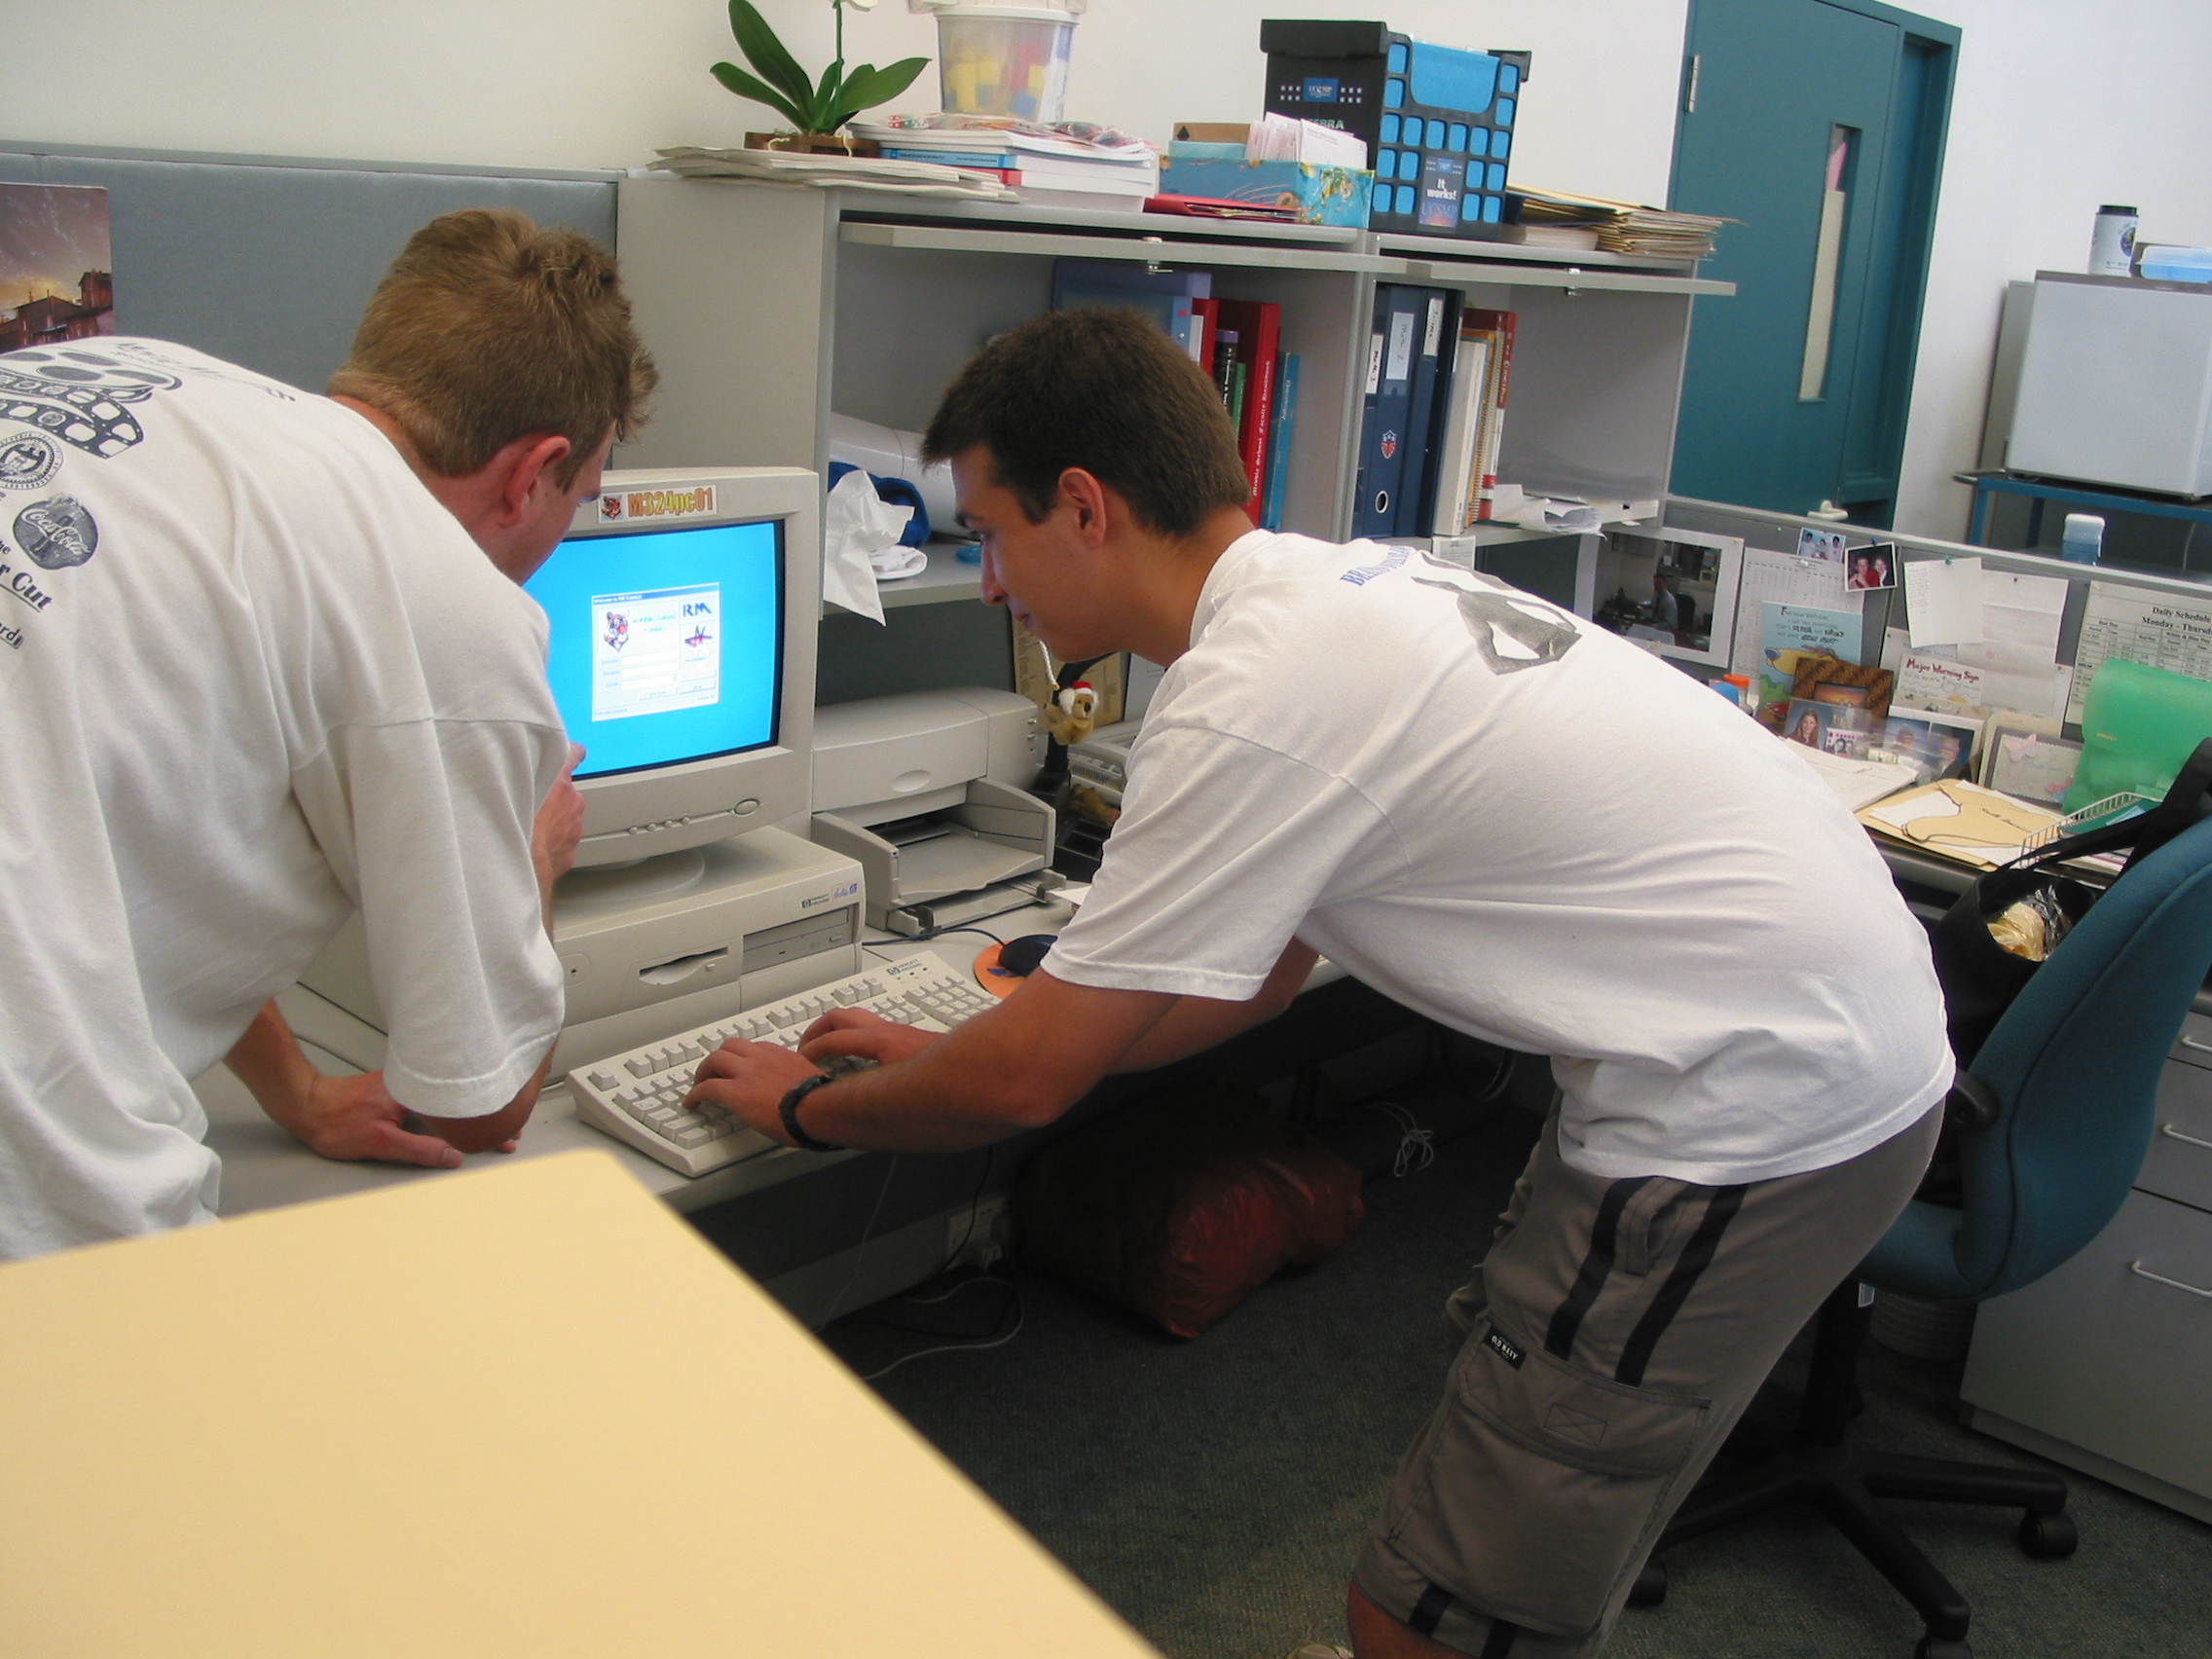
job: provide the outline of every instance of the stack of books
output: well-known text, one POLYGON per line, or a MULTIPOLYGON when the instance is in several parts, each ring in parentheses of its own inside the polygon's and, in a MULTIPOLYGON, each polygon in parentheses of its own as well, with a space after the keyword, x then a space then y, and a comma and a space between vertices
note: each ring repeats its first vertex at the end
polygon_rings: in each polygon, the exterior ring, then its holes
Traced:
POLYGON ((1533 233, 1544 227, 1585 227, 1595 232, 1595 246, 1604 251, 1649 258, 1688 261, 1712 257, 1716 229, 1731 219, 1675 211, 1566 192, 1522 189, 1513 193, 1519 203, 1518 222, 1533 233))
POLYGON ((1159 154, 1146 144, 1115 132, 1106 138, 1078 136, 1026 123, 981 117, 939 116, 892 116, 884 123, 855 122, 854 135, 874 142, 885 160, 932 164, 983 173, 1031 203, 1137 213, 1159 190, 1159 154))
POLYGON ((1218 299, 1210 294, 1210 271, 1149 272, 1117 262, 1065 259, 1054 264, 1053 308, 1100 307, 1135 310, 1158 324, 1219 387, 1249 485, 1246 510, 1262 529, 1281 527, 1299 381, 1299 356, 1280 350, 1281 308, 1274 302, 1218 299))

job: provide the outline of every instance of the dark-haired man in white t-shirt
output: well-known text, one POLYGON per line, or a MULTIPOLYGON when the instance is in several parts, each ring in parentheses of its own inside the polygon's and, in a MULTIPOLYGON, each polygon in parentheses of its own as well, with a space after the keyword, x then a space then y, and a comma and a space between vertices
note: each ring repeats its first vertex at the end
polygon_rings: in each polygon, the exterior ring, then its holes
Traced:
POLYGON ((982 536, 984 587, 1064 659, 1126 648, 1167 666, 1131 756, 1122 814, 1086 904, 1033 976, 1005 1003, 939 1039, 842 1011, 814 1027, 800 1053, 735 1042, 703 1063, 698 1092, 794 1144, 937 1151, 977 1145, 1054 1118, 1104 1075, 1176 1060, 1286 1010, 1320 952, 1390 998, 1456 1030, 1552 1059, 1563 1098, 1478 1281, 1454 1302, 1470 1339, 1356 1570, 1347 1616, 1361 1655, 1585 1655, 1601 1644, 1651 1542, 1784 1346, 1904 1205, 1926 1162, 1951 1067, 1927 943, 1862 831, 1789 749, 1666 663, 1553 606, 1400 546, 1332 544, 1252 530, 1230 428, 1205 379, 1131 313, 1070 312, 1036 319, 988 346, 948 392, 927 443, 952 462, 964 513, 982 536), (814 1061, 858 1052, 887 1064, 830 1082, 814 1061))

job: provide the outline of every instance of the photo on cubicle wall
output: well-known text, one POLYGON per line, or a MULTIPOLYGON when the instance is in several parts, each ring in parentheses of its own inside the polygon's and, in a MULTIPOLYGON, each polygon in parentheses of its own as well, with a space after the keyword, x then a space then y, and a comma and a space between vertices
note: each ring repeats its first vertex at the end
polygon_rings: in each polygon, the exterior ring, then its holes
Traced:
POLYGON ((1597 621, 1611 631, 1644 644, 1658 654, 1688 663, 1727 668, 1733 642, 1744 544, 1742 538, 1664 528, 1618 528, 1606 531, 1597 571, 1597 621))
POLYGON ((116 333, 108 194, 103 187, 0 183, 0 353, 35 347, 116 333))

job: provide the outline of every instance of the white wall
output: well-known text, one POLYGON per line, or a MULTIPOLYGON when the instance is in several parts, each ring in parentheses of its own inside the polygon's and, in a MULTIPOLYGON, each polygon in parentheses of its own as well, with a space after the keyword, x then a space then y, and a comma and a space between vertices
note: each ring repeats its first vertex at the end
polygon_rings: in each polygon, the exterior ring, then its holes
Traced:
POLYGON ((1925 0, 1916 10, 1960 26, 1964 33, 1899 500, 1899 529, 1955 539, 1964 534, 1972 493, 1950 477, 1975 463, 2004 283, 2045 270, 2084 270, 2094 213, 2104 202, 2137 205, 2150 240, 2212 243, 2212 101, 2204 93, 2212 59, 2212 9, 2197 0, 2112 0, 2090 7, 2074 0, 1925 0))
MULTIPOLYGON (((643 166, 656 144, 733 142, 766 113, 720 91, 706 66, 736 52, 715 0, 540 0, 533 5, 386 0, 373 7, 283 0, 110 0, 68 55, 15 51, 0 60, 0 137, 107 145, 558 167, 643 166), (96 82, 71 65, 96 59, 96 82)), ((1967 492, 1948 477, 1974 461, 2002 285, 2041 268, 2081 269, 2094 207, 2107 200, 2139 204, 2147 232, 2162 240, 2212 241, 2212 106, 2201 88, 2212 55, 2212 7, 2190 0, 1921 0, 1920 10, 1966 30, 1900 498, 1899 528, 1947 536, 1964 529, 1967 492)), ((1391 0, 1379 7, 1272 0, 1096 0, 1078 31, 1069 111, 1161 140, 1177 119, 1247 120, 1261 108, 1260 18, 1367 11, 1417 36, 1536 53, 1516 178, 1657 203, 1669 172, 1686 0, 1391 0)), ((887 2, 875 14, 848 13, 848 55, 877 61, 934 53, 934 25, 887 2)), ((760 0, 802 62, 829 58, 831 12, 825 0, 760 0)), ((54 15, 30 0, 0 0, 0 20, 17 40, 54 15)), ((935 104, 934 69, 904 101, 908 108, 935 104)))

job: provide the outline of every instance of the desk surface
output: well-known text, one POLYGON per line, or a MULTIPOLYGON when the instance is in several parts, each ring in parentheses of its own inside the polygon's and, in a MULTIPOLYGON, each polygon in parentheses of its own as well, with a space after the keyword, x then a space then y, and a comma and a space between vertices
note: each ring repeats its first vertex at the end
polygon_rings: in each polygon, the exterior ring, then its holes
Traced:
POLYGON ((1152 1650, 725 1261, 601 1155, 507 1161, 502 1166, 0 1268, 0 1649, 16 1659, 316 1655, 318 1659, 559 1659, 614 1654, 950 1659, 1141 1659, 1152 1650))
MULTIPOLYGON (((332 1161, 314 1155, 266 1117, 226 1067, 219 1064, 194 1084, 210 1123, 206 1142, 224 1161, 219 1210, 226 1218, 275 1206, 377 1190, 453 1173, 391 1163, 332 1161)), ((695 1178, 680 1174, 581 1123, 565 1088, 557 1085, 543 1092, 515 1155, 484 1154, 468 1157, 461 1171, 583 1149, 607 1152, 643 1186, 681 1211, 694 1211, 860 1154, 807 1154, 781 1148, 695 1178)), ((276 999, 314 1062, 328 1072, 352 1072, 383 1063, 383 1035, 314 993, 296 986, 276 999)), ((869 943, 865 960, 888 961, 928 948, 957 968, 968 968, 989 941, 977 934, 963 933, 929 941, 900 940, 869 943)), ((1008 938, 1026 932, 1056 931, 1073 913, 1065 903, 1035 905, 993 919, 990 931, 1008 938)))

